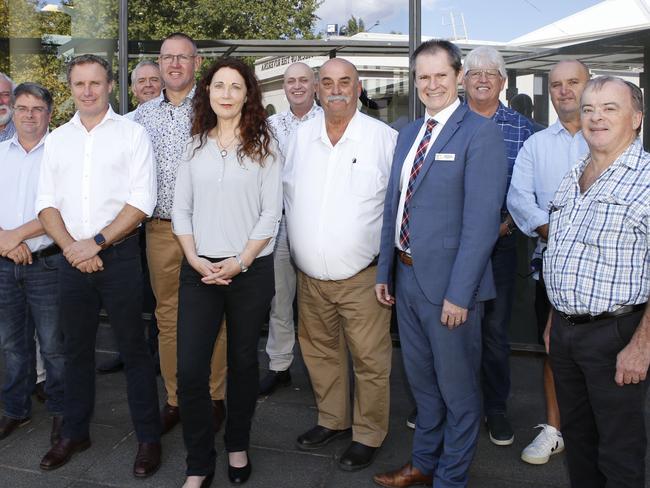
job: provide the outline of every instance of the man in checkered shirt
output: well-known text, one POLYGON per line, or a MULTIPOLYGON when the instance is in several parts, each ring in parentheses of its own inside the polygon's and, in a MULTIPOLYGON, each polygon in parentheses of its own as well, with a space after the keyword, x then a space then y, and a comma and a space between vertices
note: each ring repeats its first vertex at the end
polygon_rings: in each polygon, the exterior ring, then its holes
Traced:
POLYGON ((545 340, 550 356, 556 387, 572 488, 591 487, 643 488, 645 484, 646 431, 644 418, 647 386, 646 376, 650 360, 650 312, 646 305, 650 287, 650 154, 644 151, 638 136, 643 116, 643 98, 638 87, 617 77, 599 77, 588 82, 581 100, 581 118, 583 133, 590 152, 564 178, 550 206, 548 247, 544 255, 544 277, 553 310, 545 331, 545 340))

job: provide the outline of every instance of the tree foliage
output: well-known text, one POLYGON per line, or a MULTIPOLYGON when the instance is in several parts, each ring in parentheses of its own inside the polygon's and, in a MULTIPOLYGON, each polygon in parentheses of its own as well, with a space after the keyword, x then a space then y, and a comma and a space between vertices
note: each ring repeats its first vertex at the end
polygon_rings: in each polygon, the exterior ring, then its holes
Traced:
POLYGON ((356 34, 361 32, 365 32, 365 23, 361 17, 357 18, 352 14, 350 18, 347 22, 345 29, 345 36, 352 36, 356 34))

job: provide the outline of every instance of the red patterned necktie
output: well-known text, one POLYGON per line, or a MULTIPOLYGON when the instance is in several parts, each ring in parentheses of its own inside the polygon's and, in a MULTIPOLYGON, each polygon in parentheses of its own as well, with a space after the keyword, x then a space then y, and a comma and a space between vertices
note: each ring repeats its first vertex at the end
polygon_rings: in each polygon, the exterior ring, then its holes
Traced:
POLYGON ((422 167, 429 142, 431 138, 432 132, 437 123, 433 118, 427 120, 426 129, 417 149, 414 161, 409 178, 404 203, 399 239, 403 250, 410 249, 409 218, 409 205, 416 179, 422 167))

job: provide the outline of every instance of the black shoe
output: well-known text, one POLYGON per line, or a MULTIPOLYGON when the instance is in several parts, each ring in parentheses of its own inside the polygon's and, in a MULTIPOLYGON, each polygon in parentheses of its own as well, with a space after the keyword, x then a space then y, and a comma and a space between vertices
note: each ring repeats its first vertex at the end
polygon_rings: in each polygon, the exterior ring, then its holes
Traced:
POLYGON ((417 419, 417 406, 408 416, 406 420, 406 426, 411 429, 415 429, 415 427, 417 419))
POLYGON ((300 450, 313 450, 323 447, 332 441, 338 438, 350 435, 351 433, 351 428, 340 430, 333 430, 317 425, 297 438, 296 445, 300 450))
POLYGON ((101 364, 97 366, 96 370, 98 374, 110 374, 115 373, 120 371, 124 368, 124 364, 121 358, 122 357, 118 355, 113 358, 108 360, 101 364))
POLYGON ((363 469, 369 466, 374 460, 379 450, 379 447, 370 447, 355 441, 354 440, 341 456, 338 464, 340 469, 347 471, 355 471, 363 469))
POLYGON ((252 471, 252 467, 250 459, 247 452, 247 464, 243 467, 238 468, 232 466, 228 463, 228 478, 232 484, 244 484, 248 480, 250 476, 252 471))
POLYGON ((291 384, 291 376, 289 370, 281 371, 276 371, 270 370, 264 378, 260 381, 259 388, 259 395, 264 396, 271 395, 277 387, 288 386, 291 384))
POLYGON ((497 414, 493 414, 487 415, 486 420, 490 441, 496 445, 503 446, 511 445, 514 441, 514 433, 505 413, 501 413, 497 414))
POLYGON ((37 383, 34 388, 33 395, 35 395, 37 400, 41 403, 45 403, 47 399, 47 395, 45 392, 44 384, 45 386, 45 381, 44 381, 37 383))
POLYGON ((0 439, 3 439, 7 437, 11 434, 18 428, 28 424, 32 420, 28 417, 20 419, 12 418, 3 415, 0 419, 0 439))

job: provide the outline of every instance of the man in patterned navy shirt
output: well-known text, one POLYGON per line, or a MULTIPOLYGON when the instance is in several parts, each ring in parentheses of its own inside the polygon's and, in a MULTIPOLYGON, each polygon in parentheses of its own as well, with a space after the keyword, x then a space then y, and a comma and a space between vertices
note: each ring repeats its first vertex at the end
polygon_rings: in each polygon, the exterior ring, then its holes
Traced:
MULTIPOLYGON (((511 445, 514 440, 514 434, 507 418, 507 402, 510 386, 508 325, 512 306, 517 258, 516 253, 516 226, 507 211, 504 199, 499 237, 491 257, 497 294, 496 298, 485 303, 485 314, 482 324, 482 340, 483 344, 481 369, 484 409, 491 442, 497 445, 511 445)), ((473 50, 466 56, 463 67, 464 73, 463 82, 468 106, 475 112, 493 120, 501 129, 503 133, 508 164, 507 178, 509 186, 516 157, 525 140, 534 133, 533 123, 517 112, 504 106, 499 100, 499 95, 505 85, 506 73, 504 60, 497 50, 491 47, 483 46, 473 50)))

